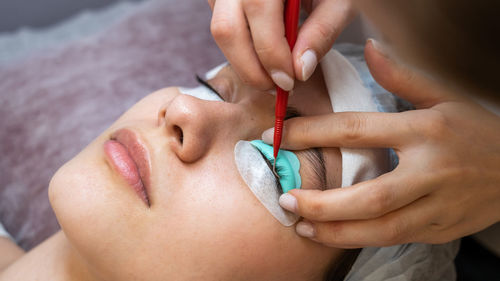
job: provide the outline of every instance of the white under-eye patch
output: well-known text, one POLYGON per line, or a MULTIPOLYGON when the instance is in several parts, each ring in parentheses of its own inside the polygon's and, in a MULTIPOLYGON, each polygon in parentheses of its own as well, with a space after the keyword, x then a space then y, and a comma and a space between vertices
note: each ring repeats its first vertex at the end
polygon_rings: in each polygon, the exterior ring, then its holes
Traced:
POLYGON ((211 101, 223 101, 218 95, 211 90, 204 86, 197 86, 199 87, 191 88, 179 87, 178 90, 183 94, 189 95, 200 99, 211 101))
POLYGON ((225 62, 221 64, 208 71, 205 75, 205 78, 208 80, 212 79, 219 73, 221 69, 228 65, 228 62, 225 62))
MULTIPOLYGON (((183 94, 189 95, 200 99, 211 101, 222 101, 224 100, 220 98, 220 96, 215 93, 210 89, 203 85, 200 85, 200 86, 193 88, 178 87, 178 90, 183 94)), ((223 68, 229 63, 225 62, 209 70, 205 75, 205 79, 209 80, 215 77, 220 71, 223 68)))
POLYGON ((298 220, 299 216, 284 209, 279 206, 280 188, 277 184, 276 179, 262 155, 257 148, 255 148, 249 141, 239 141, 235 146, 234 152, 236 165, 239 172, 245 182, 252 192, 264 206, 279 222, 285 226, 290 226, 295 224, 298 220))

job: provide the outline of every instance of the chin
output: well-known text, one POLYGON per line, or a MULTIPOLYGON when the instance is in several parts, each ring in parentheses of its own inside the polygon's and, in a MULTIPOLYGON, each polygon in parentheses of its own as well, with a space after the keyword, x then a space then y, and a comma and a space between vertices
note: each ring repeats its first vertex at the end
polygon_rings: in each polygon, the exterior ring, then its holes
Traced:
POLYGON ((87 161, 84 153, 82 152, 57 170, 50 182, 48 192, 50 203, 60 225, 62 229, 68 237, 85 235, 90 228, 96 230, 103 222, 98 213, 104 213, 103 204, 102 192, 100 192, 102 184, 96 171, 98 171, 92 162, 87 161))

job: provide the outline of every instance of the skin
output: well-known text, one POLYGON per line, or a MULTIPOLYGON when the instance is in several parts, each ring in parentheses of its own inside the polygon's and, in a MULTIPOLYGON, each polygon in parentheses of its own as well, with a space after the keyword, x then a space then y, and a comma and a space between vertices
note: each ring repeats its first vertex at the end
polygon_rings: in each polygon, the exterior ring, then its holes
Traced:
POLYGON ((0 237, 0 248, 2 252, 2 254, 0 257, 0 272, 6 268, 16 260, 20 258, 24 253, 24 251, 12 241, 8 238, 4 237, 0 237))
POLYGON ((273 90, 275 83, 285 90, 291 90, 295 79, 305 81, 310 77, 319 60, 327 53, 342 30, 353 18, 356 14, 351 0, 302 0, 302 5, 309 14, 299 30, 295 47, 291 52, 284 36, 285 30, 283 20, 284 0, 207 0, 213 12, 211 24, 212 35, 225 56, 231 63, 242 81, 257 88, 264 90, 273 90), (305 66, 301 58, 308 49, 314 52, 317 58, 309 67, 305 66), (278 71, 284 73, 289 79, 273 79, 271 74, 278 71))
MULTIPOLYGON (((114 124, 73 159, 60 168, 51 181, 49 189, 50 200, 62 230, 14 263, 0 276, 0 280, 35 280, 79 280, 320 280, 330 263, 340 258, 344 250, 328 248, 296 235, 293 227, 284 227, 262 206, 242 180, 235 166, 233 150, 236 141, 258 139, 264 129, 274 123, 274 97, 265 95, 242 83, 230 67, 225 67, 210 83, 228 102, 206 101, 180 94, 177 88, 166 88, 144 98, 124 114, 114 124), (102 146, 115 130, 126 127, 138 133, 148 148, 151 160, 151 187, 149 194, 151 204, 149 208, 107 161, 102 146), (175 125, 183 131, 183 143, 181 143, 175 125)), ((309 91, 324 103, 316 104, 300 95, 290 97, 290 103, 305 115, 329 113, 331 109, 320 71, 309 82, 298 86, 297 91, 309 91)), ((330 189, 340 184, 340 154, 338 149, 324 149, 330 189)), ((300 162, 304 189, 317 188, 312 184, 315 175, 301 153, 297 153, 300 162)))
POLYGON ((468 99, 458 95, 444 85, 403 67, 376 51, 371 42, 367 44, 365 55, 374 77, 382 86, 399 94, 414 104, 418 110, 399 113, 346 113, 296 120, 285 123, 284 147, 299 149, 311 146, 325 145, 351 147, 393 147, 401 160, 396 170, 372 180, 334 191, 316 192, 291 192, 297 200, 296 212, 312 221, 310 226, 314 228, 312 239, 336 247, 384 246, 411 242, 442 243, 477 232, 500 220, 500 176, 498 169, 500 162, 500 118, 468 99), (318 126, 323 128, 336 123, 336 129, 320 135, 317 130, 318 126), (300 132, 311 132, 306 135, 300 132))
MULTIPOLYGON (((500 221, 500 117, 487 111, 469 98, 479 93, 457 81, 445 82, 437 80, 439 76, 419 54, 425 48, 425 44, 408 35, 408 27, 399 21, 405 14, 398 12, 387 0, 327 1, 312 1, 316 17, 311 15, 300 30, 297 43, 291 54, 285 51, 281 10, 273 6, 283 6, 283 1, 233 1, 244 4, 233 5, 231 14, 216 9, 221 0, 209 1, 213 9, 212 32, 217 42, 239 74, 249 83, 259 83, 265 87, 269 86, 269 79, 263 79, 270 69, 278 68, 301 81, 299 55, 311 46, 319 59, 330 49, 337 35, 346 25, 353 14, 352 7, 356 6, 377 28, 390 50, 373 40, 366 43, 365 56, 369 68, 376 81, 389 91, 413 103, 418 110, 400 113, 345 113, 293 119, 285 123, 283 147, 290 149, 302 149, 310 147, 389 147, 397 151, 401 164, 393 171, 378 178, 349 187, 335 190, 321 191, 293 190, 295 203, 282 206, 308 219, 296 226, 298 234, 326 245, 344 248, 393 245, 411 242, 443 243, 474 233, 500 221), (244 37, 247 24, 254 39, 236 40, 237 35, 244 37), (243 15, 249 15, 257 6, 262 15, 243 20, 243 15), (253 64, 239 64, 241 59, 251 57, 253 64), (321 5, 327 5, 327 9, 318 9, 321 5), (252 27, 267 26, 256 30, 252 27), (315 31, 308 28, 318 26, 315 31)), ((272 142, 272 130, 263 134, 263 141, 272 142)))

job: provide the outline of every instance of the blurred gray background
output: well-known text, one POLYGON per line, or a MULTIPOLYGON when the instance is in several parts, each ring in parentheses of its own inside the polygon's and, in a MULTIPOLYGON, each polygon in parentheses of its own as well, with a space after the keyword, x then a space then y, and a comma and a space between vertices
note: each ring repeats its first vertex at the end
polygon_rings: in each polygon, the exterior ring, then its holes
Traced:
MULTIPOLYGON (((0 0, 0 32, 11 32, 23 27, 45 27, 63 20, 67 19, 83 10, 91 10, 100 8, 116 2, 120 2, 120 0, 0 0)), ((137 2, 143 0, 127 0, 130 2, 137 2)))
MULTIPOLYGON (((0 32, 14 32, 23 27, 38 28, 46 27, 57 23, 85 10, 95 10, 112 4, 118 2, 124 2, 125 0, 0 0, 0 32)), ((366 29, 361 20, 357 19, 342 34, 337 42, 363 43, 366 38, 366 29)), ((128 2, 139 2, 144 0, 126 0, 128 2)))

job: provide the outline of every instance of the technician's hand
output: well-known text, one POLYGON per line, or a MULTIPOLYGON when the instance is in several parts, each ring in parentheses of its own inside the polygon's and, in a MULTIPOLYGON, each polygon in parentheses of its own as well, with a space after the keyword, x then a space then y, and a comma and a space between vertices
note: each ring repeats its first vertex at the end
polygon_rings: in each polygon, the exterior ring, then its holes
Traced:
MULTIPOLYGON (((349 248, 371 246, 385 246, 411 242, 442 243, 482 230, 500 220, 500 118, 465 98, 453 93, 440 84, 397 64, 379 52, 376 43, 368 43, 365 49, 365 56, 373 77, 386 89, 412 102, 418 110, 396 113, 337 113, 321 116, 289 119, 286 123, 282 147, 290 149, 303 149, 309 147, 393 147, 401 160, 396 169, 375 179, 348 187, 324 191, 310 190, 293 190, 279 198, 283 207, 304 217, 304 221, 297 224, 296 229, 299 234, 330 246, 349 248)), ((270 134, 267 130, 262 137, 269 142, 270 134)))
POLYGON ((211 31, 216 42, 242 81, 262 90, 273 89, 275 83, 283 89, 288 91, 293 89, 295 78, 304 81, 311 76, 319 60, 329 51, 338 35, 354 16, 351 0, 303 0, 303 6, 311 13, 300 29, 294 50, 290 52, 285 36, 283 13, 285 0, 208 0, 213 12, 211 24, 211 31))

